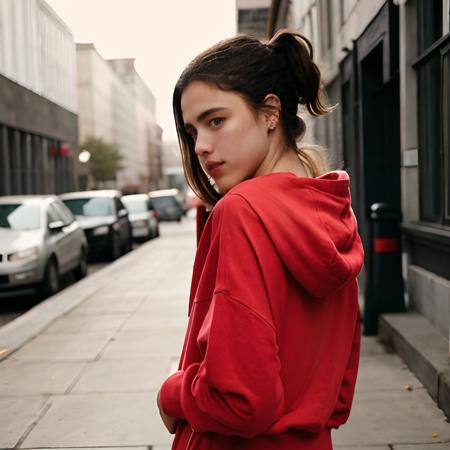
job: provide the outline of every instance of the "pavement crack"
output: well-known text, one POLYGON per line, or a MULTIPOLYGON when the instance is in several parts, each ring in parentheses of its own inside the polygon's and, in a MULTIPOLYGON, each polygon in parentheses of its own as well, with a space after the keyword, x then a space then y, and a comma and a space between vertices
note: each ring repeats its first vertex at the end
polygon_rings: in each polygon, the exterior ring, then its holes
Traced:
POLYGON ((89 362, 87 362, 80 370, 79 372, 74 378, 64 393, 64 395, 70 394, 85 372, 89 365, 89 362))
POLYGON ((52 401, 49 401, 43 405, 42 409, 35 420, 28 426, 23 434, 19 439, 16 444, 14 448, 20 448, 31 432, 45 415, 47 412, 51 407, 53 403, 52 401))

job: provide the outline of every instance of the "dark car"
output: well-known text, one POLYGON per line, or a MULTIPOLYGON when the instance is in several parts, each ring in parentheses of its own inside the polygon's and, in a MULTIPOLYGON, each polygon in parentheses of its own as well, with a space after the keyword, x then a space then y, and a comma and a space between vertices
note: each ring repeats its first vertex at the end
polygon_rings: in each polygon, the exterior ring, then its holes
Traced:
POLYGON ((178 189, 167 189, 161 190, 151 191, 149 194, 158 215, 158 219, 161 221, 176 221, 180 222, 184 213, 183 209, 178 198, 178 189))
POLYGON ((61 194, 60 198, 75 216, 85 232, 89 247, 89 253, 91 257, 95 256, 105 255, 114 260, 132 249, 132 230, 128 211, 121 200, 121 195, 120 191, 114 190, 94 190, 61 194))

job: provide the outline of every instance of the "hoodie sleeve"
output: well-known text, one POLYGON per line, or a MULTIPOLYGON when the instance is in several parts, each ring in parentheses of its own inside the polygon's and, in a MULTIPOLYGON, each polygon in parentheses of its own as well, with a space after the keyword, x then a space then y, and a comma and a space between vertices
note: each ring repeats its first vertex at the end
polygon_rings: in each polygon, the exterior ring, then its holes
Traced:
POLYGON ((284 394, 280 376, 280 363, 278 355, 277 334, 270 316, 270 309, 260 266, 263 249, 254 246, 270 246, 264 229, 258 218, 246 201, 238 196, 225 196, 214 216, 220 240, 220 251, 215 293, 196 341, 204 361, 189 366, 166 380, 161 389, 160 399, 163 410, 169 415, 186 419, 196 431, 251 437, 268 429, 281 415, 284 404, 284 394))

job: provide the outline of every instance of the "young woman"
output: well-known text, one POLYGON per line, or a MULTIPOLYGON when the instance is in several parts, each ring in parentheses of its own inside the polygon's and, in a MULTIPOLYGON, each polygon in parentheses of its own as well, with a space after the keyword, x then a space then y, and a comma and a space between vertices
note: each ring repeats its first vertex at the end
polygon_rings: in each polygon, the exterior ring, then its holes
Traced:
POLYGON ((299 34, 281 31, 266 44, 247 36, 240 36, 221 42, 197 57, 184 71, 175 87, 173 105, 186 176, 191 187, 204 202, 213 207, 199 242, 194 268, 189 307, 189 324, 178 371, 165 381, 158 396, 161 417, 170 432, 176 433, 172 449, 283 449, 332 450, 331 429, 342 425, 349 416, 358 366, 360 335, 357 276, 363 262, 363 251, 350 201, 348 175, 339 171, 326 173, 318 154, 296 147, 306 125, 297 113, 300 104, 312 114, 318 116, 328 112, 321 98, 319 70, 313 61, 313 50, 308 40, 299 34))

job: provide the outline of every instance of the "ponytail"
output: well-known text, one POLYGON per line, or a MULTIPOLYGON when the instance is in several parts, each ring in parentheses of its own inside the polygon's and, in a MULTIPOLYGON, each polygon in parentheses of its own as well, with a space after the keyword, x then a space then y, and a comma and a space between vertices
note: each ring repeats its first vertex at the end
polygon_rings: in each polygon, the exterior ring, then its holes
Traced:
POLYGON ((321 75, 318 67, 313 60, 313 48, 311 42, 305 37, 300 34, 283 29, 278 31, 271 39, 267 45, 275 52, 283 55, 287 62, 288 68, 293 78, 296 88, 296 95, 300 104, 304 105, 311 114, 315 116, 319 116, 327 114, 333 109, 326 106, 323 98, 323 93, 321 89, 321 75))
POLYGON ((304 145, 297 148, 297 141, 302 138, 306 130, 306 125, 303 119, 297 115, 298 104, 304 105, 311 115, 318 117, 325 115, 332 111, 336 107, 327 107, 321 85, 321 72, 313 60, 314 54, 311 42, 301 34, 283 29, 278 31, 267 44, 276 55, 280 55, 287 66, 287 77, 292 80, 291 86, 295 86, 295 94, 291 93, 288 104, 292 105, 291 110, 286 111, 292 118, 285 117, 285 121, 291 126, 285 128, 286 134, 291 145, 295 148, 298 155, 310 176, 316 177, 321 175, 329 170, 329 163, 324 149, 317 145, 304 145))

